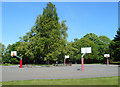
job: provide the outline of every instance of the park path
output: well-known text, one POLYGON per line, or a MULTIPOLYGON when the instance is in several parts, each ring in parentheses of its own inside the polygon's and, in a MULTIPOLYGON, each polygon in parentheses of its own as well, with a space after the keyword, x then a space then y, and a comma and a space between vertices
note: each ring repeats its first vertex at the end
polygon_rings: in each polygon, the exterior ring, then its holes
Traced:
POLYGON ((71 79, 88 78, 99 77, 103 77, 118 76, 118 65, 108 65, 110 66, 104 65, 100 65, 96 64, 92 65, 86 65, 88 64, 84 65, 85 70, 83 71, 81 71, 81 65, 66 66, 52 67, 42 67, 26 68, 19 68, 15 66, 3 66, 2 69, 2 81, 7 81, 20 80, 24 80, 41 79, 71 79))

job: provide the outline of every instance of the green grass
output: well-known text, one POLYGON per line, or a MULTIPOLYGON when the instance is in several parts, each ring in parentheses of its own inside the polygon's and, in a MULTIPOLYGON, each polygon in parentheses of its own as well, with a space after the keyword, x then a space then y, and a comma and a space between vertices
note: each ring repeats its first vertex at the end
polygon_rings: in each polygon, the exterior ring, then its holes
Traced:
POLYGON ((49 79, 45 80, 30 80, 16 81, 12 81, 2 82, 3 85, 118 85, 118 77, 116 76, 112 77, 106 77, 92 78, 77 79, 53 79, 47 80, 49 79))
POLYGON ((110 62, 113 64, 120 64, 120 61, 116 61, 118 62, 110 62))

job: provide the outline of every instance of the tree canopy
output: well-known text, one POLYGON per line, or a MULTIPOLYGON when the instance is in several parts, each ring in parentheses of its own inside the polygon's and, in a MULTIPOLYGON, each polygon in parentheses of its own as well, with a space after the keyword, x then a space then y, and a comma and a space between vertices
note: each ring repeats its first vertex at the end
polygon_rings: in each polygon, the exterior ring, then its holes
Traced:
POLYGON ((114 61, 119 61, 120 59, 120 27, 117 31, 117 35, 115 35, 114 39, 111 41, 110 46, 110 50, 111 56, 114 61))
POLYGON ((55 61, 60 59, 60 57, 63 58, 62 52, 64 47, 65 47, 67 40, 66 41, 67 36, 68 36, 66 32, 68 28, 67 27, 65 23, 67 21, 63 20, 60 24, 59 19, 59 18, 56 11, 55 4, 54 6, 51 2, 49 3, 48 3, 46 8, 44 8, 43 13, 42 15, 38 15, 37 19, 36 20, 35 25, 32 27, 30 32, 26 33, 26 35, 22 37, 20 37, 20 44, 21 45, 17 46, 17 51, 21 54, 19 54, 23 59, 25 63, 41 63, 38 61, 47 61, 49 64, 49 61, 55 61))

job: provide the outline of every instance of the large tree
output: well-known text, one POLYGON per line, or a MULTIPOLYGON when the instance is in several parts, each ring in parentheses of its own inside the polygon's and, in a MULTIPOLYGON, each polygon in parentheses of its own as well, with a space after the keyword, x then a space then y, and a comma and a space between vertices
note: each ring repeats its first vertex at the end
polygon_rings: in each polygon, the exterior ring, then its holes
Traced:
POLYGON ((63 58, 63 49, 66 45, 67 40, 66 42, 67 35, 66 30, 67 32, 67 26, 65 24, 66 21, 62 21, 60 24, 59 19, 59 18, 56 11, 55 5, 54 5, 50 2, 48 3, 46 8, 44 8, 43 13, 44 14, 38 15, 38 16, 35 23, 35 26, 32 27, 30 32, 29 32, 24 36, 21 38, 20 43, 21 41, 20 45, 21 44, 18 48, 17 50, 20 52, 21 57, 23 57, 24 61, 25 61, 28 63, 34 61, 32 62, 36 63, 40 63, 40 61, 48 61, 49 64, 49 61, 53 61, 58 60, 62 58, 63 58), (26 61, 28 60, 28 62, 26 61))
POLYGON ((66 38, 67 36, 66 32, 67 28, 65 24, 65 21, 62 21, 62 24, 59 23, 59 18, 56 11, 55 5, 51 4, 53 3, 48 3, 46 8, 44 9, 43 14, 37 17, 36 24, 36 38, 38 38, 41 43, 40 46, 42 46, 43 49, 40 55, 38 55, 42 58, 44 58, 44 60, 58 60, 59 56, 61 53, 63 46, 64 48, 66 38))
POLYGON ((117 36, 116 34, 113 40, 110 45, 110 50, 112 58, 114 61, 119 61, 120 59, 120 27, 117 31, 117 36))
POLYGON ((95 43, 98 53, 97 55, 99 55, 98 58, 100 60, 104 62, 104 55, 105 53, 109 53, 109 47, 110 39, 108 37, 104 36, 99 36, 99 37, 93 33, 88 33, 90 34, 86 34, 84 37, 89 39, 90 40, 95 43))
POLYGON ((84 37, 80 39, 75 39, 75 41, 71 43, 74 44, 72 46, 78 50, 75 50, 73 54, 75 54, 73 56, 73 60, 76 61, 80 61, 81 59, 82 54, 81 53, 81 48, 84 47, 91 47, 92 49, 92 53, 91 54, 87 54, 84 56, 85 60, 86 63, 91 62, 97 62, 97 57, 98 59, 97 53, 98 55, 96 47, 94 43, 95 42, 93 42, 87 38, 84 37))

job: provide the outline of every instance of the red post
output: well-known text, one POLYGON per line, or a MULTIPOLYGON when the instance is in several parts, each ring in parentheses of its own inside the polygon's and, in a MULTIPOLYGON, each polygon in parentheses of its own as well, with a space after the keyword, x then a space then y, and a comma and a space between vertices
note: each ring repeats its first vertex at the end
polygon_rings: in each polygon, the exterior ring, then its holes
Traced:
POLYGON ((107 65, 109 65, 109 59, 107 57, 107 65))
POLYGON ((22 68, 22 58, 20 58, 20 68, 22 68))
POLYGON ((81 68, 83 72, 84 69, 84 58, 82 56, 81 61, 81 65, 82 63, 81 68))
POLYGON ((64 64, 66 64, 65 58, 64 60, 64 64))

